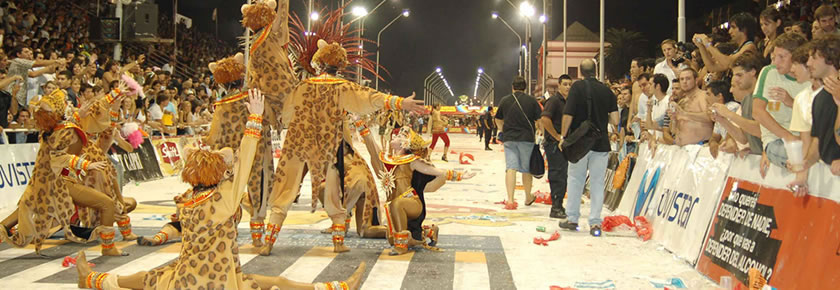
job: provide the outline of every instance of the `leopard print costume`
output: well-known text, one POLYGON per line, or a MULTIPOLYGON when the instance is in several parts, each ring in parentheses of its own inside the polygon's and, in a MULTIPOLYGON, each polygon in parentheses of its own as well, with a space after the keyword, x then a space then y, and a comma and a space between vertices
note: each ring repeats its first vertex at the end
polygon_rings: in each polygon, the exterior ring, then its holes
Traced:
POLYGON ((254 35, 259 39, 262 34, 266 34, 265 40, 254 43, 247 65, 248 82, 247 87, 260 89, 264 95, 267 103, 266 110, 264 117, 272 127, 278 130, 282 128, 280 118, 286 99, 293 89, 299 82, 295 75, 289 58, 288 48, 290 31, 289 26, 289 5, 288 0, 277 0, 277 14, 272 24, 254 35))
POLYGON ((72 123, 65 123, 62 128, 55 131, 47 137, 42 136, 39 141, 40 145, 33 170, 31 179, 18 203, 17 215, 18 223, 15 232, 9 236, 6 228, 0 225, 0 239, 16 247, 23 247, 29 244, 34 244, 36 252, 40 254, 40 250, 44 240, 52 234, 51 228, 59 226, 63 229, 67 238, 76 241, 82 240, 74 236, 69 227, 69 221, 75 210, 72 199, 68 190, 68 184, 77 182, 65 168, 71 158, 80 154, 85 143, 83 130, 72 123))
POLYGON ((376 186, 376 183, 366 162, 356 151, 351 155, 345 155, 345 162, 346 174, 344 179, 346 192, 358 191, 362 194, 356 196, 354 202, 354 197, 348 194, 345 195, 345 205, 348 211, 355 209, 357 233, 364 238, 385 238, 385 234, 387 230, 380 222, 374 215, 380 207, 379 198, 376 186))
POLYGON ((179 257, 169 264, 150 271, 143 277, 144 289, 260 289, 255 281, 242 273, 239 257, 239 247, 237 241, 237 225, 242 217, 240 205, 242 196, 236 192, 248 175, 255 157, 258 140, 253 137, 244 137, 239 145, 238 166, 234 168, 233 176, 221 181, 216 187, 199 190, 192 189, 175 198, 182 227, 182 245, 179 257))
MULTIPOLYGON (((116 208, 116 219, 124 240, 133 240, 137 238, 132 232, 130 220, 128 213, 134 210, 137 204, 135 199, 122 196, 122 192, 117 180, 117 171, 105 153, 112 144, 114 137, 114 130, 111 123, 119 120, 109 118, 107 114, 101 114, 105 116, 96 120, 86 120, 80 123, 88 134, 89 142, 83 147, 83 157, 92 162, 105 162, 105 168, 101 171, 94 171, 89 173, 82 178, 82 185, 96 189, 105 194, 113 200, 116 208)), ((80 224, 89 228, 99 227, 99 220, 98 210, 79 206, 78 211, 80 224)), ((99 106, 98 110, 106 110, 107 103, 104 98, 100 98, 94 106, 99 106)), ((110 117, 119 118, 118 114, 110 117)))
MULTIPOLYGON (((257 145, 256 159, 249 174, 247 199, 243 200, 244 207, 251 216, 251 227, 254 246, 259 246, 264 229, 262 225, 265 219, 267 199, 273 185, 273 180, 269 177, 274 171, 270 128, 267 121, 263 119, 262 136, 257 145)), ((229 147, 235 150, 239 148, 239 141, 243 138, 248 115, 248 111, 243 100, 216 105, 208 136, 202 141, 215 150, 229 147)))
MULTIPOLYGON (((291 102, 284 108, 283 121, 288 121, 289 127, 281 152, 280 159, 274 177, 276 185, 271 193, 271 214, 269 226, 274 230, 267 236, 267 240, 276 235, 285 220, 287 213, 299 191, 299 182, 303 174, 304 166, 308 166, 314 188, 318 187, 320 182, 326 179, 328 169, 335 170, 331 165, 336 163, 338 147, 342 139, 344 110, 359 114, 371 113, 384 107, 387 95, 345 80, 325 74, 321 76, 308 79, 298 85, 293 92, 291 102)), ((338 213, 329 215, 334 225, 339 224, 344 228, 346 214, 343 209, 338 213)), ((259 252, 263 255, 269 255, 274 243, 267 243, 259 252)))

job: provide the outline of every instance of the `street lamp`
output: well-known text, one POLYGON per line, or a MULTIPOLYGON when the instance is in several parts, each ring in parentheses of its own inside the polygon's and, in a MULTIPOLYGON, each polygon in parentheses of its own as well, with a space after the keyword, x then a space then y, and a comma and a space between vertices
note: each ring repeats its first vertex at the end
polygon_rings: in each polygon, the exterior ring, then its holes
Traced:
POLYGON ((318 21, 320 17, 319 13, 313 11, 310 15, 310 19, 313 21, 318 21))
POLYGON ((532 17, 535 13, 535 9, 529 2, 525 1, 524 1, 520 4, 519 9, 521 14, 526 17, 532 17))
POLYGON ((543 24, 547 22, 547 19, 546 14, 545 16, 544 14, 540 16, 539 19, 540 23, 544 23, 543 24))
POLYGON ((377 40, 376 63, 376 76, 374 76, 375 80, 375 89, 378 90, 379 76, 380 49, 381 45, 381 36, 384 31, 388 28, 396 21, 402 17, 408 17, 410 14, 410 10, 404 9, 402 13, 396 17, 380 30, 377 36, 377 40))
MULTIPOLYGON (((494 19, 498 19, 516 35, 520 44, 523 44, 522 39, 519 33, 508 24, 503 18, 499 16, 498 12, 492 12, 490 16, 494 19)), ((522 54, 521 52, 518 58, 519 65, 519 69, 518 71, 519 75, 522 75, 522 54)), ((523 47, 525 47, 524 44, 523 47)))
POLYGON ((354 6, 351 11, 352 15, 356 16, 357 17, 363 17, 367 15, 368 13, 367 9, 363 7, 359 6, 354 6))

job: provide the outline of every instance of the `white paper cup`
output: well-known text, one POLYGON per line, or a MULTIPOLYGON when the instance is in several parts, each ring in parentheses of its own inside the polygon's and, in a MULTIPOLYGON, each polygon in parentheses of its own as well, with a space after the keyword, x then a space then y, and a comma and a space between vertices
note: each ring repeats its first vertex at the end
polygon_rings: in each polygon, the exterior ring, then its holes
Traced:
POLYGON ((720 279, 720 287, 727 290, 732 290, 733 288, 733 281, 731 276, 721 276, 720 279))
POLYGON ((796 140, 792 141, 785 141, 784 144, 785 148, 788 158, 788 162, 791 166, 791 169, 795 171, 801 171, 804 165, 803 146, 803 142, 800 140, 796 140))

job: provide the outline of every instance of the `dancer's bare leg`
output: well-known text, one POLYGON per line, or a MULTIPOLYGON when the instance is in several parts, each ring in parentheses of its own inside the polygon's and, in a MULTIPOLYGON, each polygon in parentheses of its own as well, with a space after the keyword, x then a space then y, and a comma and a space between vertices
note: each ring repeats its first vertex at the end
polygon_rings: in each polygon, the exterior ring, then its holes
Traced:
MULTIPOLYGON (((78 282, 77 286, 80 288, 89 288, 86 281, 88 277, 93 271, 88 264, 84 251, 80 251, 76 259, 76 265, 78 276, 78 282)), ((120 287, 131 289, 144 289, 143 279, 147 273, 145 270, 131 275, 123 276, 118 276, 118 283, 120 287)))
MULTIPOLYGON (((280 276, 266 276, 255 274, 247 274, 247 276, 255 280, 261 289, 269 289, 276 286, 281 289, 293 289, 308 290, 315 289, 315 285, 310 283, 305 283, 293 281, 280 276)), ((362 274, 364 273, 366 266, 365 262, 362 262, 357 269, 345 282, 349 289, 358 289, 361 283, 362 274)))

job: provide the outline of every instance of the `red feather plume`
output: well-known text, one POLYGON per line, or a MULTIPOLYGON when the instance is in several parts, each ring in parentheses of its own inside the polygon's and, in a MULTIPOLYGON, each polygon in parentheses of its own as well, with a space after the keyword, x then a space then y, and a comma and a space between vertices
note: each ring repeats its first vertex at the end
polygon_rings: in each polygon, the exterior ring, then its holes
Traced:
MULTIPOLYGON (((366 51, 360 48, 361 43, 366 43, 376 45, 375 41, 359 37, 359 29, 350 30, 351 23, 342 24, 341 19, 346 16, 345 9, 352 1, 347 2, 344 7, 329 11, 318 1, 312 5, 320 8, 314 9, 318 11, 321 16, 321 21, 313 22, 311 27, 313 34, 306 35, 306 25, 295 12, 290 17, 290 48, 297 53, 299 65, 312 75, 317 73, 311 65, 311 60, 318 48, 317 43, 320 38, 329 43, 338 43, 347 51, 349 66, 342 71, 345 76, 356 77, 357 73, 355 68, 357 64, 361 65, 362 70, 371 74, 383 81, 385 81, 381 74, 376 74, 376 63, 367 57, 376 56, 374 52, 366 51)), ((379 65, 380 70, 390 75, 385 66, 379 65)))

